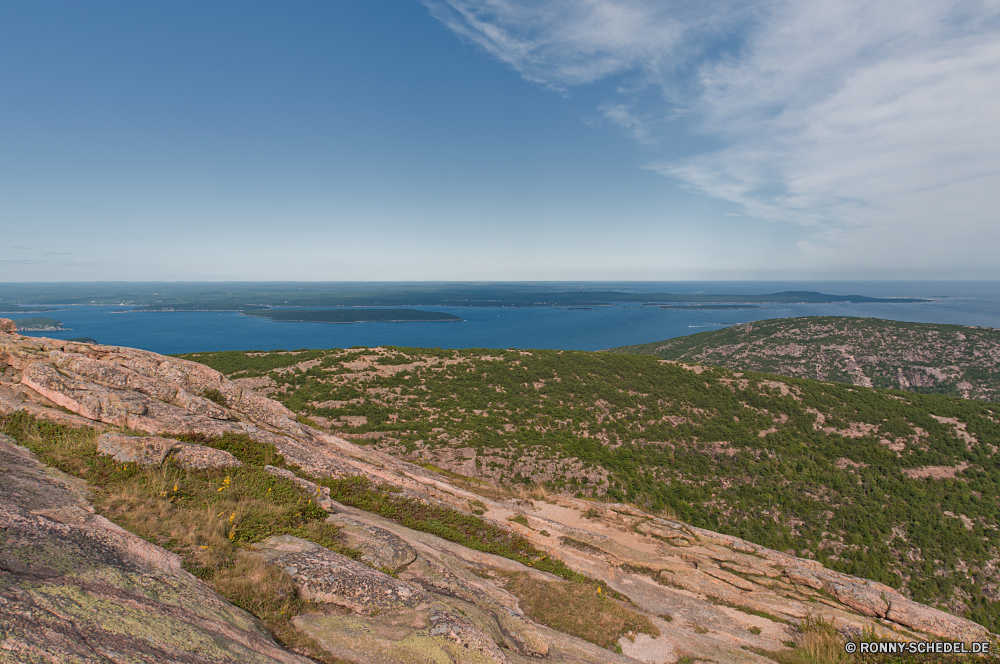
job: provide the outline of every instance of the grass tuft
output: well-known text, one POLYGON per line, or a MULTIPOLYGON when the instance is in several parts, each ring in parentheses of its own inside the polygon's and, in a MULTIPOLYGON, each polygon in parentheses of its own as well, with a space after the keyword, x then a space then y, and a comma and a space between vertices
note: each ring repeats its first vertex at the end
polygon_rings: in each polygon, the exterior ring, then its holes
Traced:
POLYGON ((504 575, 507 590, 519 598, 521 609, 533 620, 557 630, 573 635, 605 648, 613 649, 621 637, 634 638, 637 633, 644 633, 655 637, 661 634, 647 616, 638 613, 612 598, 599 586, 573 581, 547 581, 534 578, 526 573, 509 573, 504 575))

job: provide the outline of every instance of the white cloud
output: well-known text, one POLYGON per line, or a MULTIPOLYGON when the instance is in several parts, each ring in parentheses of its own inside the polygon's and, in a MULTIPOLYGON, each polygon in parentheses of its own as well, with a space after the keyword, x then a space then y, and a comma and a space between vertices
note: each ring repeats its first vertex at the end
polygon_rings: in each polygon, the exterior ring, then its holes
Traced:
POLYGON ((712 196, 742 204, 750 216, 812 226, 816 234, 800 247, 805 253, 844 263, 842 248, 859 260, 886 260, 887 247, 911 247, 914 258, 927 259, 929 242, 939 259, 995 261, 988 250, 1000 243, 996 209, 1000 209, 1000 102, 1000 2, 987 0, 952 1, 842 0, 832 3, 767 0, 750 5, 740 2, 664 2, 657 0, 426 0, 433 13, 458 34, 477 43, 533 81, 558 89, 618 76, 630 83, 599 109, 603 116, 647 143, 657 122, 685 114, 685 128, 702 135, 715 148, 686 156, 664 153, 651 168, 712 196), (650 88, 659 100, 653 116, 648 103, 650 88), (636 85, 647 93, 640 102, 636 85))
POLYGON ((572 86, 592 82, 610 75, 635 70, 657 79, 684 60, 692 42, 708 32, 722 34, 748 16, 746 5, 733 1, 707 0, 685 0, 669 4, 639 0, 551 0, 540 2, 528 0, 424 0, 432 13, 456 33, 480 45, 496 57, 512 66, 528 79, 554 87, 572 86))

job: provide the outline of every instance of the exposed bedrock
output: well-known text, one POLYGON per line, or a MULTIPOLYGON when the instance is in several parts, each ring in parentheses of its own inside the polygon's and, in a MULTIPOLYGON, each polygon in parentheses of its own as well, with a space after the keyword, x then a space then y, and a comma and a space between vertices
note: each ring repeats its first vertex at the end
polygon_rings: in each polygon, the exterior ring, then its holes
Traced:
POLYGON ((158 466, 169 458, 173 460, 181 467, 199 469, 232 467, 242 465, 231 453, 205 446, 181 442, 173 439, 153 436, 137 437, 114 432, 101 434, 97 442, 97 453, 112 457, 116 461, 123 463, 135 463, 148 466, 158 466))
MULTIPOLYGON (((751 649, 781 650, 805 618, 821 618, 851 637, 868 630, 887 639, 993 639, 979 624, 916 603, 887 586, 824 569, 820 564, 644 512, 630 505, 603 505, 562 497, 541 501, 492 500, 455 485, 439 474, 332 435, 298 425, 289 409, 198 364, 143 351, 0 333, 0 415, 20 410, 63 424, 101 428, 100 451, 123 461, 156 465, 170 458, 197 467, 230 461, 217 450, 175 441, 175 435, 243 433, 274 446, 297 471, 271 466, 267 471, 292 480, 308 492, 342 530, 342 542, 362 552, 358 562, 296 537, 259 542, 258 552, 286 570, 322 610, 296 617, 293 623, 336 656, 359 662, 527 662, 531 661, 672 664, 685 655, 724 663, 769 662, 751 649), (621 655, 535 622, 502 580, 512 573, 558 584, 556 578, 506 558, 480 552, 341 504, 305 474, 315 477, 362 476, 395 487, 394 494, 471 513, 474 500, 483 519, 520 534, 538 549, 621 593, 660 630, 660 636, 621 637, 621 655)), ((37 661, 99 661, 84 648, 133 653, 134 662, 305 661, 277 647, 251 616, 229 605, 179 568, 176 558, 89 512, 74 483, 44 468, 7 442, 0 457, 0 595, 1 647, 27 662, 40 653, 37 661), (129 583, 112 584, 111 574, 125 575, 129 583)))
POLYGON ((309 661, 280 648, 255 618, 230 604, 181 568, 178 556, 125 531, 93 512, 76 481, 40 464, 31 453, 0 434, 0 640, 0 660, 7 662, 146 662, 150 664, 269 663, 305 664, 309 661))

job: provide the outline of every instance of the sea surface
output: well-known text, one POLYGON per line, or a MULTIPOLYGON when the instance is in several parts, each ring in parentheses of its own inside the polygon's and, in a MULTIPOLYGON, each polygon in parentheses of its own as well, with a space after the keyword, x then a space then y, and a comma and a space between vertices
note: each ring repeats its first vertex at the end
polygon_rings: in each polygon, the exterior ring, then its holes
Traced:
POLYGON ((464 319, 460 322, 411 322, 334 324, 272 321, 235 312, 131 312, 128 306, 73 305, 48 313, 18 314, 13 317, 44 316, 60 320, 68 331, 27 334, 65 339, 88 336, 103 344, 140 348, 165 354, 225 350, 261 350, 391 345, 398 346, 454 348, 537 348, 594 350, 655 341, 762 319, 816 315, 875 317, 901 321, 958 324, 1000 328, 1000 282, 847 282, 594 282, 593 287, 636 292, 636 302, 581 309, 562 307, 411 307, 415 309, 449 312, 464 319), (851 303, 762 305, 757 309, 705 310, 642 304, 642 293, 707 293, 764 294, 792 290, 876 297, 922 297, 933 301, 917 303, 851 303))

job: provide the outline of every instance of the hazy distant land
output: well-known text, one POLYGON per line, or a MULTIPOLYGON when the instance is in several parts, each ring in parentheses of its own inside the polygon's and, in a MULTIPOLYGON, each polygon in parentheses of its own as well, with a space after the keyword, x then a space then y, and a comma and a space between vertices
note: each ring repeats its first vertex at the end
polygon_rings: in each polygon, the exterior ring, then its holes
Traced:
POLYGON ((60 310, 56 307, 32 306, 21 306, 5 303, 0 300, 0 314, 38 313, 45 313, 60 310))
POLYGON ((910 303, 931 301, 923 298, 876 298, 858 295, 839 295, 797 290, 765 294, 679 293, 641 293, 632 290, 569 284, 495 283, 481 284, 453 283, 267 283, 260 282, 208 283, 36 283, 0 284, 0 310, 28 302, 39 305, 95 304, 132 306, 134 311, 245 311, 264 310, 270 307, 389 307, 422 306, 477 307, 588 307, 626 302, 660 305, 679 304, 739 305, 813 303, 910 303))

